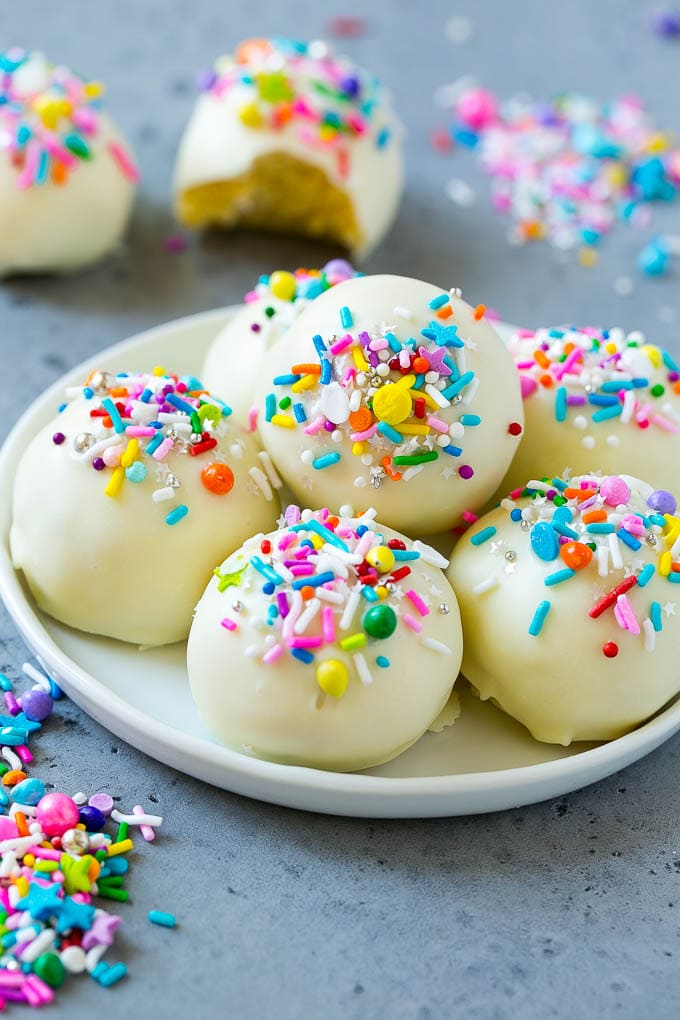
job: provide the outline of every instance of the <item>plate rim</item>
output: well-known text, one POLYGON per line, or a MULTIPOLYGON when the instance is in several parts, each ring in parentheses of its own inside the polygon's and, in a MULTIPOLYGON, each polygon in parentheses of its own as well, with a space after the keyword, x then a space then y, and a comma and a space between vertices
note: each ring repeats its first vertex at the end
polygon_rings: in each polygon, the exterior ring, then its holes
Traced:
MULTIPOLYGON (((259 799, 329 813, 369 817, 428 817, 478 813, 531 803, 533 788, 548 787, 536 800, 554 797, 555 782, 564 793, 600 780, 657 748, 680 728, 680 698, 628 734, 573 755, 545 762, 488 771, 432 776, 394 777, 328 771, 265 761, 187 733, 144 712, 127 701, 70 657, 51 636, 24 592, 9 555, 6 530, 3 525, 0 544, 0 598, 25 641, 50 672, 57 672, 67 694, 102 726, 155 759, 190 775, 186 765, 178 764, 180 756, 189 756, 195 777, 217 785, 211 775, 217 769, 223 771, 230 784, 222 787, 259 799), (455 797, 496 794, 496 801, 490 806, 455 812, 455 797), (328 795, 333 802, 309 807, 305 794, 328 795), (419 809, 400 810, 400 800, 423 800, 419 809), (341 804, 357 796, 363 801, 348 811, 341 804), (253 783, 272 787, 265 793, 251 788, 253 783), (518 799, 504 797, 517 788, 518 799)), ((67 371, 26 408, 0 447, 0 478, 9 480, 0 499, 11 503, 13 473, 20 453, 19 444, 38 411, 85 371, 144 342, 151 342, 173 330, 227 322, 243 305, 232 305, 170 320, 133 335, 98 352, 67 371)))

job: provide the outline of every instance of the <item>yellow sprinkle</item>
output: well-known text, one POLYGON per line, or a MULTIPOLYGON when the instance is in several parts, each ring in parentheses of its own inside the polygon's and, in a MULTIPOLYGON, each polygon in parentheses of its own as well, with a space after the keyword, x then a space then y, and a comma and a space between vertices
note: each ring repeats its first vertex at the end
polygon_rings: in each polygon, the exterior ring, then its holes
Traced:
POLYGON ((384 586, 380 585, 375 587, 374 590, 380 599, 388 597, 390 593, 388 589, 384 586))
POLYGON ((15 881, 16 887, 20 893, 22 898, 28 895, 29 889, 29 884, 27 880, 24 876, 19 876, 15 881))
POLYGON ((86 95, 91 98, 99 97, 104 91, 104 86, 102 82, 94 80, 85 84, 84 89, 86 95))
POLYGON ((648 358, 653 367, 658 368, 662 367, 663 361, 662 355, 660 349, 654 345, 646 344, 641 349, 642 351, 648 358))
POLYGON ((666 522, 663 533, 666 541, 669 547, 673 545, 680 534, 680 518, 668 514, 664 515, 666 522))
POLYGON ((356 368, 360 371, 364 372, 368 370, 369 366, 363 354, 362 347, 356 346, 352 348, 352 355, 356 368))
POLYGON ((118 496, 122 488, 125 477, 125 470, 122 466, 118 466, 113 471, 105 489, 105 494, 111 498, 118 496))
POLYGON ((423 391, 417 390, 409 390, 410 393, 413 399, 419 397, 423 399, 428 407, 432 410, 439 411, 441 410, 439 406, 429 394, 423 391))
POLYGON ((593 267, 597 262, 599 257, 597 251, 591 247, 582 247, 578 253, 578 258, 581 265, 588 268, 593 267))
POLYGON ((34 867, 36 860, 33 854, 28 854, 24 856, 23 861, 24 864, 29 867, 34 867))
POLYGON ((244 125, 253 128, 257 128, 261 126, 263 122, 262 116, 255 102, 251 102, 242 106, 238 112, 239 118, 244 125))
POLYGON ((430 426, 423 424, 408 424, 404 423, 399 425, 399 430, 402 434, 411 435, 425 435, 429 434, 431 430, 430 426))
POLYGON ((308 537, 311 541, 315 549, 319 549, 324 545, 324 540, 318 535, 313 534, 308 537))
POLYGON ((397 380, 394 384, 397 387, 404 387, 410 390, 416 380, 416 376, 412 374, 407 374, 397 380))
POLYGON ((670 573, 672 564, 672 559, 670 551, 665 551, 661 556, 659 562, 659 573, 666 578, 670 573))
POLYGON ((128 442, 126 449, 121 458, 121 466, 125 468, 129 467, 137 457, 139 449, 139 444, 137 438, 131 438, 128 442))
POLYGON ((301 391, 314 388, 317 384, 319 380, 318 376, 311 374, 303 376, 303 377, 292 385, 291 388, 292 392, 301 392, 301 391))
POLYGON ((108 846, 107 855, 109 857, 115 856, 129 851, 135 848, 132 840, 128 838, 119 842, 112 843, 108 846))
POLYGON ((166 371, 163 367, 158 365, 153 368, 152 373, 154 376, 159 377, 166 375, 166 371))
POLYGON ((355 456, 361 456, 365 452, 366 448, 366 443, 364 441, 353 443, 352 450, 352 454, 355 456))
POLYGON ((274 414, 271 419, 271 423, 280 427, 291 429, 295 429, 295 422, 289 415, 281 414, 274 414))
POLYGON ((617 353, 617 346, 615 342, 609 341, 605 346, 605 352, 608 354, 613 354, 617 353))
POLYGON ((669 140, 663 133, 659 132, 650 138, 646 147, 648 152, 655 153, 659 153, 665 151, 669 146, 669 140))

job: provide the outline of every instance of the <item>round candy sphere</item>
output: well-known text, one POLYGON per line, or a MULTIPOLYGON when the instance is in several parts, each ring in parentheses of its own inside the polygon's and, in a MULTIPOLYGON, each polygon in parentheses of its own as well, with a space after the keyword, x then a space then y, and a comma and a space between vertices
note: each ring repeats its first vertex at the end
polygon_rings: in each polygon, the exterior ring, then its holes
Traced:
POLYGON ((53 700, 49 694, 41 688, 35 687, 23 694, 21 698, 21 708, 28 719, 32 721, 41 722, 48 718, 53 709, 53 700))
POLYGON ((16 824, 12 819, 5 815, 0 815, 0 840, 11 839, 18 837, 18 830, 16 824))
POLYGON ((70 796, 62 793, 57 792, 47 794, 37 803, 36 817, 46 835, 50 837, 55 836, 62 836, 68 829, 72 829, 79 822, 79 814, 78 807, 70 796))
POLYGON ((84 824, 88 832, 99 832, 104 829, 106 822, 106 816, 99 810, 95 807, 90 805, 82 805, 79 809, 79 819, 80 823, 84 824))

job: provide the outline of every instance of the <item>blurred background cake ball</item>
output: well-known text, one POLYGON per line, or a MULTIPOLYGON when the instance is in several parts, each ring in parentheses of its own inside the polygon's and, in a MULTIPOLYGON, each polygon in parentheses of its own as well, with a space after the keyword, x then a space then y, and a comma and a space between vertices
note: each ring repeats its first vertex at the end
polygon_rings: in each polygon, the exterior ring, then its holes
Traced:
POLYGON ((188 643, 188 669, 193 697, 205 725, 216 738, 234 749, 272 761, 343 771, 365 768, 390 760, 417 740, 439 716, 457 679, 462 653, 460 620, 456 599, 441 569, 447 561, 427 545, 409 539, 377 523, 371 510, 358 519, 290 506, 277 532, 252 538, 220 567, 198 604, 188 643))
POLYGON ((526 726, 537 740, 560 744, 615 739, 658 712, 680 689, 677 655, 680 619, 676 612, 680 575, 680 527, 675 494, 628 475, 556 477, 549 483, 526 479, 527 496, 508 500, 473 524, 453 550, 447 574, 459 601, 464 637, 463 673, 483 699, 489 699, 526 726))
POLYGON ((178 377, 159 370, 148 373, 92 373, 84 384, 68 391, 60 412, 28 445, 16 471, 10 544, 13 563, 21 570, 39 607, 57 619, 77 629, 143 645, 161 645, 186 638, 194 608, 215 566, 255 531, 272 529, 278 515, 277 476, 266 454, 262 453, 253 438, 231 421, 230 409, 192 377, 178 377))
POLYGON ((356 275, 352 266, 344 260, 334 259, 320 270, 297 269, 294 273, 279 270, 260 277, 256 285, 245 297, 245 306, 233 316, 216 337, 207 354, 202 375, 203 380, 209 388, 226 396, 236 416, 244 420, 253 404, 258 379, 265 365, 267 353, 280 339, 309 303, 333 286, 356 275))
POLYGON ((545 478, 551 471, 580 473, 585 471, 643 473, 649 484, 680 491, 680 368, 670 352, 646 340, 645 334, 614 328, 608 330, 558 327, 517 331, 509 340, 509 348, 519 372, 525 415, 525 430, 520 446, 498 493, 504 495, 531 478, 545 478))
POLYGON ((334 241, 361 255, 377 245, 389 229, 399 206, 403 183, 401 127, 393 112, 390 99, 377 79, 332 52, 322 40, 308 43, 279 39, 251 39, 241 44, 233 56, 221 56, 201 81, 202 91, 179 146, 175 175, 175 203, 178 219, 189 228, 246 226, 334 241))
POLYGON ((116 248, 122 238, 130 217, 138 174, 127 143, 102 106, 103 85, 96 81, 87 81, 65 67, 49 63, 43 54, 15 48, 0 53, 0 275, 68 271, 94 262, 116 248))
POLYGON ((258 383, 259 429, 264 444, 296 498, 314 508, 332 506, 375 507, 381 521, 408 534, 429 534, 456 526, 485 505, 502 480, 520 440, 523 418, 518 376, 501 339, 486 320, 484 305, 470 307, 456 290, 443 290, 429 283, 405 277, 378 275, 347 280, 315 299, 269 352, 258 383))

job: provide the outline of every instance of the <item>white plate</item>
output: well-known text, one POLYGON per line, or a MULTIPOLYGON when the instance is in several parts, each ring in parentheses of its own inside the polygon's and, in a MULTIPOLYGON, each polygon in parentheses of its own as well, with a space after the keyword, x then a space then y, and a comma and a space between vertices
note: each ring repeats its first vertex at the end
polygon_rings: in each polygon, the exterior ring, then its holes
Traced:
POLYGON ((18 461, 29 440, 54 415, 65 385, 78 383, 93 366, 111 370, 148 369, 159 362, 180 373, 199 370, 210 340, 236 309, 231 308, 193 316, 148 331, 96 355, 50 388, 19 421, 0 452, 0 593, 11 616, 37 658, 81 707, 108 729, 146 753, 186 773, 223 788, 266 801, 319 812, 370 817, 426 817, 488 812, 531 803, 563 794, 603 778, 652 751, 680 728, 680 705, 677 701, 632 733, 602 746, 574 745, 569 749, 535 742, 525 729, 497 710, 462 690, 463 713, 453 727, 438 734, 426 734, 416 745, 387 765, 358 774, 339 774, 258 761, 216 744, 203 729, 190 698, 182 644, 144 652, 133 646, 80 633, 59 624, 37 610, 20 577, 13 571, 8 552, 12 483, 18 461))

